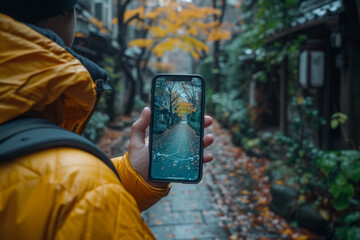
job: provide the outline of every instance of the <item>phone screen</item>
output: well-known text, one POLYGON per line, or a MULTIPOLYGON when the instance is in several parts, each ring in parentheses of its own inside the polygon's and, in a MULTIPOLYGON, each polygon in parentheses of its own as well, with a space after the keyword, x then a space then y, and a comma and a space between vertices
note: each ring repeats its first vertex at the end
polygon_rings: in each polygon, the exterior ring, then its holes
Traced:
POLYGON ((202 77, 198 75, 157 75, 153 78, 152 87, 152 96, 151 107, 152 109, 149 147, 150 151, 150 179, 153 181, 176 182, 200 182, 202 173, 203 133, 204 105, 204 81, 202 77))

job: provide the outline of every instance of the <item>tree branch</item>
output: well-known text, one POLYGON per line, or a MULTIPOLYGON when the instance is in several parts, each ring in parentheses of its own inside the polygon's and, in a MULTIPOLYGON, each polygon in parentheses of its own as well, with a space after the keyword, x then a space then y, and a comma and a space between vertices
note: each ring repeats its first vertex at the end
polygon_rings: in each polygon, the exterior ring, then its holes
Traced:
POLYGON ((130 22, 136 19, 142 22, 144 22, 144 20, 140 18, 138 13, 136 14, 127 20, 127 21, 123 24, 127 26, 130 22))

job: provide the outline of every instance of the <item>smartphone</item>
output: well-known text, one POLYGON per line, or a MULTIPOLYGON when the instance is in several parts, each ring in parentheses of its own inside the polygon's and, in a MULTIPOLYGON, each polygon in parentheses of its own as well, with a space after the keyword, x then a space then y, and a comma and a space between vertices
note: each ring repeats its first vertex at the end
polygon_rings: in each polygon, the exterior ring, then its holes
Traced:
POLYGON ((158 74, 152 79, 151 110, 152 110, 149 134, 150 168, 149 166, 149 179, 154 182, 168 182, 199 183, 202 177, 204 115, 205 97, 205 82, 202 76, 198 75, 166 74, 158 74))

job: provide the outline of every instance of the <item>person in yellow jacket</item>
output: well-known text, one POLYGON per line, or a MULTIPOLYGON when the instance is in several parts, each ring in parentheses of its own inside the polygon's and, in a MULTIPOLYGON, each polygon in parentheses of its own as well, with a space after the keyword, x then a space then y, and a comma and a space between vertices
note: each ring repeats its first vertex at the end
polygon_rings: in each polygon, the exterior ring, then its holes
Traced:
MULTIPOLYGON (((152 206, 170 191, 170 183, 154 183, 148 180, 148 148, 145 142, 145 131, 150 121, 150 109, 145 107, 139 119, 133 124, 128 154, 111 160, 121 178, 121 182, 110 168, 94 156, 82 150, 66 147, 58 147, 35 152, 0 164, 0 239, 154 239, 153 235, 141 217, 140 212, 152 206)), ((46 119, 68 130, 82 134, 101 94, 97 93, 95 81, 99 79, 107 80, 107 73, 95 64, 71 51, 70 47, 74 38, 76 19, 74 7, 78 0, 3 0, 0 5, 0 125, 21 116, 28 116, 46 119)), ((210 146, 213 141, 213 136, 207 134, 204 138, 204 147, 210 146)), ((213 120, 209 117, 205 117, 205 127, 209 126, 213 120)), ((204 162, 212 161, 212 154, 204 155, 204 162)))

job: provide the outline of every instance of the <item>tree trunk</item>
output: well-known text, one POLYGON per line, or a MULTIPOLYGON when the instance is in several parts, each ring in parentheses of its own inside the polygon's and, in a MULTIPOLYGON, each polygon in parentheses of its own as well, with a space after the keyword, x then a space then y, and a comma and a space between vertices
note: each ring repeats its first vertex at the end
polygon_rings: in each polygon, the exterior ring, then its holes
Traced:
POLYGON ((168 127, 172 126, 172 102, 171 89, 169 89, 170 94, 169 95, 169 106, 170 104, 169 108, 170 114, 169 113, 168 127))
MULTIPOLYGON (((145 102, 149 101, 146 98, 144 92, 144 81, 142 73, 146 70, 141 66, 141 64, 145 55, 146 48, 142 48, 141 54, 138 57, 137 62, 136 60, 136 65, 137 79, 139 84, 138 87, 140 99, 145 102)), ((144 38, 146 37, 145 35, 144 38)))
POLYGON ((108 95, 106 99, 106 111, 109 117, 109 121, 112 122, 115 120, 115 90, 114 88, 111 92, 107 93, 108 95))
POLYGON ((129 81, 130 85, 128 92, 129 92, 127 102, 124 113, 124 115, 126 115, 130 116, 132 111, 134 107, 135 102, 136 88, 136 83, 133 79, 132 81, 129 81))
MULTIPOLYGON (((221 75, 219 60, 220 48, 220 41, 215 41, 214 44, 213 56, 214 60, 213 67, 214 65, 214 71, 213 88, 215 93, 220 91, 220 87, 221 75)), ((226 7, 226 0, 222 0, 221 10, 221 14, 220 17, 217 15, 213 15, 214 22, 215 21, 219 21, 218 28, 222 24, 225 11, 226 7)), ((212 3, 212 7, 215 9, 217 9, 217 0, 213 0, 212 3)))
POLYGON ((135 103, 136 89, 136 81, 132 74, 131 75, 130 67, 126 64, 128 63, 123 62, 122 68, 124 72, 126 77, 126 81, 128 82, 129 86, 126 102, 125 100, 126 104, 124 115, 128 115, 130 116, 133 109, 135 103))
POLYGON ((213 54, 214 61, 213 63, 214 71, 213 88, 215 93, 218 93, 220 90, 220 82, 221 74, 219 61, 219 57, 220 43, 219 41, 215 41, 214 44, 214 56, 213 54))
POLYGON ((288 60, 287 55, 282 62, 280 66, 280 117, 279 115, 280 123, 280 130, 284 133, 282 134, 287 135, 288 128, 287 123, 288 125, 287 118, 287 112, 288 92, 288 84, 287 80, 288 72, 288 60))
POLYGON ((129 85, 129 93, 125 102, 127 103, 125 108, 124 115, 130 115, 133 109, 135 100, 136 86, 136 82, 131 72, 129 64, 129 57, 125 55, 125 51, 127 47, 126 41, 127 31, 127 24, 129 23, 124 23, 123 18, 124 20, 124 14, 128 5, 132 0, 127 0, 125 1, 118 1, 117 5, 118 23, 119 21, 118 28, 119 31, 118 36, 118 42, 120 46, 120 50, 117 57, 116 66, 116 71, 120 70, 124 73, 125 78, 129 85))

